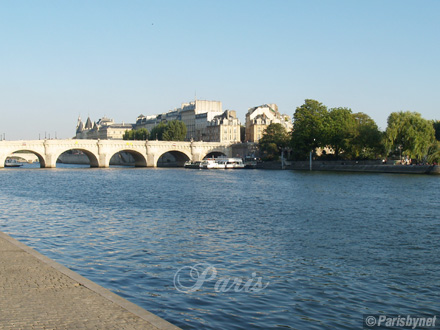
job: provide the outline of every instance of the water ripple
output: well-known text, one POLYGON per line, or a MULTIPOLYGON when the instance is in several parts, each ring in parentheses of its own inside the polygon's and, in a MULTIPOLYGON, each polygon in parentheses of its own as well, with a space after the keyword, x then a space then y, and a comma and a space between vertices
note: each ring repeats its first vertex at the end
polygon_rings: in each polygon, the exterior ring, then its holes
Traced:
POLYGON ((185 329, 271 329, 346 329, 361 328, 363 313, 434 313, 439 311, 440 232, 437 193, 440 187, 440 178, 431 176, 319 173, 276 171, 191 171, 180 169, 131 169, 113 168, 102 170, 79 168, 61 168, 54 170, 25 169, 0 171, 0 229, 94 281, 185 329), (215 265, 219 278, 250 280, 260 276, 268 286, 260 292, 216 292, 215 281, 205 282, 198 291, 185 293, 179 292, 174 285, 174 276, 181 267, 193 266, 200 263, 215 265))

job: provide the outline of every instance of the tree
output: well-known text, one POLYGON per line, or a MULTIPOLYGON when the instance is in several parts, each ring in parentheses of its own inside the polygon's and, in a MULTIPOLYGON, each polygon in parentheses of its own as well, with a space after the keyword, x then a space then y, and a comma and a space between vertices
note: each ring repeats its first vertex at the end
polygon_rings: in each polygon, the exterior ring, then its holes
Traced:
POLYGON ((427 159, 428 163, 433 164, 439 164, 440 162, 440 141, 437 140, 429 147, 427 155, 427 159))
POLYGON ((338 158, 341 152, 348 151, 351 145, 351 141, 356 134, 356 122, 352 115, 351 109, 339 107, 331 109, 328 115, 328 120, 326 129, 325 134, 326 132, 325 140, 327 146, 331 147, 334 151, 336 159, 338 158))
POLYGON ((139 128, 141 129, 132 130, 128 130, 124 133, 123 138, 125 140, 147 140, 149 136, 149 133, 147 129, 145 128, 139 128))
POLYGON ((292 146, 294 150, 294 154, 298 157, 303 158, 311 151, 316 149, 318 147, 325 147, 326 126, 327 126, 328 111, 326 106, 316 100, 306 99, 304 104, 297 108, 294 114, 294 118, 292 134, 292 146))
POLYGON ((162 122, 157 125, 153 127, 150 133, 150 140, 163 140, 163 134, 166 128, 166 124, 163 122, 162 122))
POLYGON ((173 121, 168 122, 166 126, 162 136, 163 140, 168 141, 184 141, 187 131, 186 125, 181 121, 177 120, 173 120, 173 121))
POLYGON ((263 135, 259 141, 259 147, 264 156, 263 157, 268 160, 277 160, 281 152, 289 145, 290 139, 288 134, 285 128, 281 124, 277 123, 272 123, 267 127, 263 133, 263 135))
POLYGON ((134 135, 133 130, 126 130, 123 136, 123 140, 134 140, 134 135))
POLYGON ((185 139, 187 131, 186 125, 182 121, 174 120, 167 123, 162 122, 152 128, 150 135, 150 140, 171 141, 182 141, 185 139))
POLYGON ((349 152, 352 158, 369 159, 377 159, 381 154, 385 153, 385 148, 383 143, 384 135, 379 129, 377 125, 373 119, 364 113, 356 113, 352 115, 356 123, 356 130, 355 135, 351 141, 349 152))
POLYGON ((240 135, 241 141, 243 144, 246 140, 246 127, 243 125, 241 125, 240 128, 240 135))
POLYGON ((389 151, 394 151, 400 149, 403 155, 420 160, 427 154, 429 148, 434 140, 435 131, 431 122, 421 117, 420 113, 407 111, 405 112, 392 112, 388 118, 388 124, 386 132, 386 145, 389 151))
POLYGON ((434 121, 433 124, 435 131, 435 137, 437 141, 440 141, 440 121, 434 121))

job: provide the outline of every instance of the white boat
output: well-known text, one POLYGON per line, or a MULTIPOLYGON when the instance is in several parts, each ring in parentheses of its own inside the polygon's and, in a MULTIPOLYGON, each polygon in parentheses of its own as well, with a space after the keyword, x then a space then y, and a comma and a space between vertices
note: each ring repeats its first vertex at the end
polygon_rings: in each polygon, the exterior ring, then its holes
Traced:
POLYGON ((245 164, 244 164, 242 159, 240 158, 217 158, 216 161, 220 164, 224 164, 226 169, 241 169, 245 168, 245 164))
POLYGON ((20 167, 23 165, 20 163, 16 161, 18 160, 14 159, 8 159, 10 158, 6 159, 5 164, 4 166, 7 167, 20 167))
POLYGON ((200 167, 202 169, 225 169, 225 163, 219 163, 217 160, 219 159, 215 159, 209 158, 210 159, 206 159, 201 162, 200 167))

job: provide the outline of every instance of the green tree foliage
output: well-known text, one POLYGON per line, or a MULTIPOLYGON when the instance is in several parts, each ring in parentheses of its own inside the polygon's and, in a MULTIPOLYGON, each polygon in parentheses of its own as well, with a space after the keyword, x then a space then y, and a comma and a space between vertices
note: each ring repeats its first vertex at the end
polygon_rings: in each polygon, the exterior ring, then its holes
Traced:
POLYGON ((294 118, 292 134, 292 147, 295 155, 299 158, 304 158, 310 151, 315 149, 318 147, 325 147, 326 131, 327 127, 328 111, 326 106, 316 100, 306 99, 304 104, 297 108, 294 114, 294 118))
POLYGON ((246 129, 244 125, 241 125, 240 128, 240 133, 241 141, 242 143, 246 141, 246 129))
POLYGON ((431 164, 439 164, 440 162, 440 141, 437 140, 429 147, 427 155, 427 162, 431 164))
POLYGON ((317 101, 308 99, 303 105, 297 108, 294 115, 294 119, 292 135, 292 144, 294 157, 300 159, 305 159, 310 151, 318 147, 324 148, 331 147, 335 153, 333 157, 337 158, 342 157, 348 159, 374 159, 384 153, 383 134, 378 128, 375 122, 368 115, 361 113, 352 114, 351 109, 339 107, 328 110, 326 106, 317 101))
POLYGON ((263 154, 263 158, 267 160, 278 160, 283 149, 289 145, 290 139, 289 135, 285 129, 281 124, 277 123, 271 123, 265 130, 262 137, 259 141, 259 149, 263 154))
POLYGON ((133 130, 126 130, 123 136, 123 140, 134 140, 134 135, 133 130))
POLYGON ((435 131, 435 137, 437 141, 440 141, 440 121, 434 121, 433 124, 435 131))
POLYGON ((351 158, 358 159, 377 159, 381 155, 385 153, 385 148, 383 143, 384 135, 379 129, 374 120, 365 113, 356 113, 352 115, 356 123, 356 129, 355 134, 350 143, 349 151, 351 158))
POLYGON ((172 141, 184 141, 187 131, 186 125, 182 121, 174 120, 167 123, 162 122, 157 125, 151 130, 150 137, 151 140, 172 141))
POLYGON ((173 121, 168 122, 166 126, 162 136, 163 140, 168 141, 184 141, 187 131, 186 125, 181 121, 177 120, 173 120, 173 121))
POLYGON ((148 130, 144 128, 139 128, 141 129, 132 130, 128 130, 124 133, 123 138, 125 140, 147 140, 149 136, 149 134, 148 130))
POLYGON ((423 157, 427 155, 428 149, 432 144, 434 140, 435 131, 431 122, 425 119, 423 119, 419 113, 407 111, 405 112, 392 112, 388 118, 388 124, 386 132, 386 145, 389 151, 393 152, 401 148, 403 154, 421 161, 423 157))
POLYGON ((150 133, 150 140, 163 140, 163 134, 166 128, 166 124, 163 122, 162 122, 157 125, 153 127, 150 133))
POLYGON ((356 122, 352 114, 351 109, 339 107, 340 108, 334 108, 330 110, 327 117, 328 119, 325 132, 326 134, 325 136, 326 146, 331 147, 334 151, 336 159, 337 157, 338 159, 341 152, 348 151, 351 146, 351 141, 356 134, 356 122))

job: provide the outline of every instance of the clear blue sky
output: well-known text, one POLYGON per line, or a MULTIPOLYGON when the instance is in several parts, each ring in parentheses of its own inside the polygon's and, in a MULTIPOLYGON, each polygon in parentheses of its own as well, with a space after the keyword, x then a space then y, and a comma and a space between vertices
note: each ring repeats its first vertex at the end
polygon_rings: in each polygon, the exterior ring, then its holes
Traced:
POLYGON ((426 119, 440 119, 440 1, 370 0, 330 1, 279 0, 153 1, 30 1, 0 0, 0 133, 6 133, 6 139, 37 139, 45 133, 65 139, 73 136, 78 115, 85 119, 88 115, 95 121, 105 115, 119 122, 134 122, 139 114, 149 115, 167 111, 195 98, 222 101, 224 109, 236 109, 243 124, 247 108, 266 103, 277 103, 281 112, 291 115, 308 98, 315 99, 330 107, 349 107, 355 112, 365 112, 375 120, 382 129, 386 128, 386 119, 391 112, 405 110, 420 112, 426 119))

